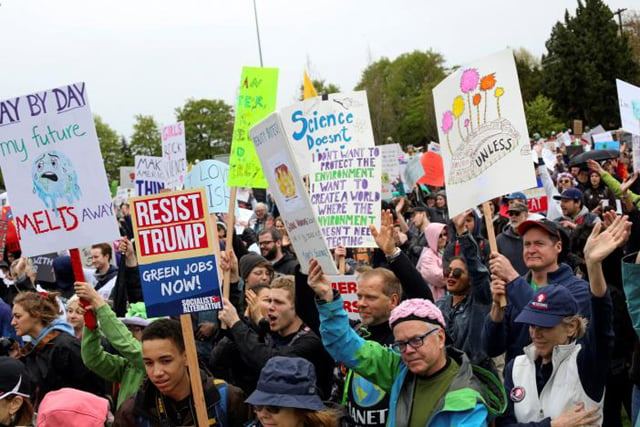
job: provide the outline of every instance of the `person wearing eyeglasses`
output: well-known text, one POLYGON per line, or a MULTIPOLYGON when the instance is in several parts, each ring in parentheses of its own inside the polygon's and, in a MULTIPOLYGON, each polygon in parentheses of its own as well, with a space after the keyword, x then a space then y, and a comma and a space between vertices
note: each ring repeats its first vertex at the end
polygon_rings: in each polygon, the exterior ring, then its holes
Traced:
POLYGON ((495 416, 502 413, 506 407, 506 395, 500 381, 489 371, 472 365, 465 353, 452 347, 446 347, 446 324, 442 313, 431 301, 417 298, 405 300, 391 312, 389 323, 395 337, 390 349, 372 341, 366 341, 351 329, 340 293, 332 289, 330 281, 316 260, 310 260, 308 283, 315 293, 321 324, 320 329, 324 346, 334 359, 343 363, 390 395, 390 403, 387 427, 404 426, 414 427, 450 425, 461 426, 487 426, 495 416))
POLYGON ((340 420, 340 412, 325 406, 317 392, 315 370, 313 364, 302 358, 276 356, 268 361, 261 371, 256 390, 244 401, 252 406, 257 419, 247 425, 250 427, 338 427, 340 420))
POLYGON ((290 252, 283 252, 282 247, 282 234, 273 227, 260 231, 258 235, 258 243, 260 250, 262 256, 271 262, 275 271, 280 274, 285 275, 294 275, 298 264, 298 260, 294 254, 290 252))
POLYGON ((31 388, 31 380, 28 372, 24 364, 17 360, 3 355, 0 359, 0 426, 12 427, 17 426, 33 426, 34 408, 30 398, 31 388))
POLYGON ((435 302, 446 320, 446 332, 454 347, 463 351, 468 355, 472 363, 491 370, 496 368, 482 346, 481 335, 485 317, 489 314, 492 299, 490 289, 490 275, 488 269, 481 260, 479 248, 477 242, 465 226, 466 211, 451 219, 457 234, 453 240, 460 249, 458 255, 445 256, 443 264, 443 273, 445 278, 447 294, 444 298, 435 302))

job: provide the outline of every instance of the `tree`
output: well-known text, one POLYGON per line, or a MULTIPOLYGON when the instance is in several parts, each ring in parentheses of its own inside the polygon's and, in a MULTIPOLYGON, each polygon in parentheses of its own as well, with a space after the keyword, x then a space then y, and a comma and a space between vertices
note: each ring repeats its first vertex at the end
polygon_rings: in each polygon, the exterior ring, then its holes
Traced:
POLYGON ((134 157, 132 153, 131 148, 126 139, 123 135, 121 138, 121 148, 122 160, 123 166, 130 165, 134 165, 134 157))
MULTIPOLYGON (((332 83, 327 83, 325 79, 312 79, 313 85, 317 92, 318 96, 331 94, 340 92, 340 88, 336 85, 332 83)), ((303 93, 304 87, 302 82, 299 88, 300 94, 299 92, 298 100, 301 101, 303 100, 303 93)))
POLYGON ((109 182, 115 179, 119 179, 119 167, 123 164, 122 159, 123 159, 120 142, 120 138, 115 130, 114 130, 97 115, 94 115, 94 121, 97 135, 104 163, 105 168, 109 182))
POLYGON ((533 101, 540 93, 542 89, 542 69, 540 59, 536 57, 530 52, 524 48, 519 48, 514 51, 515 60, 523 102, 525 103, 533 101))
POLYGON ((567 124, 573 119, 583 119, 587 125, 601 123, 608 128, 614 128, 620 125, 615 78, 634 82, 639 73, 640 69, 632 58, 632 53, 626 36, 620 36, 618 26, 609 7, 600 0, 579 0, 575 16, 570 16, 569 11, 565 12, 564 23, 558 22, 553 28, 549 39, 546 43, 548 54, 543 57, 543 93, 554 101, 556 115, 567 124))
POLYGON ((383 58, 369 65, 364 71, 356 90, 366 89, 367 93, 375 141, 379 144, 383 143, 390 137, 404 145, 422 145, 432 140, 437 140, 437 127, 431 90, 446 76, 443 56, 431 50, 426 52, 416 51, 401 55, 393 61, 383 58))
POLYGON ((134 131, 131 137, 129 147, 132 155, 161 156, 162 152, 161 137, 158 125, 153 117, 154 116, 138 115, 134 116, 136 121, 133 127, 134 131))
POLYGON ((553 115, 553 101, 541 94, 540 94, 532 101, 525 103, 525 112, 527 121, 527 125, 530 135, 537 133, 544 137, 550 136, 553 131, 557 132, 562 131, 564 127, 562 122, 558 118, 553 115))
MULTIPOLYGON (((636 64, 640 65, 640 11, 631 11, 624 14, 623 27, 625 33, 628 38, 633 58, 636 64)), ((635 81, 630 82, 636 85, 640 85, 640 76, 638 76, 635 81)))
POLYGON ((221 100, 201 99, 197 100, 189 99, 184 106, 176 109, 176 120, 185 122, 185 132, 187 157, 190 161, 210 159, 215 155, 229 152, 232 137, 234 116, 232 107, 221 100))

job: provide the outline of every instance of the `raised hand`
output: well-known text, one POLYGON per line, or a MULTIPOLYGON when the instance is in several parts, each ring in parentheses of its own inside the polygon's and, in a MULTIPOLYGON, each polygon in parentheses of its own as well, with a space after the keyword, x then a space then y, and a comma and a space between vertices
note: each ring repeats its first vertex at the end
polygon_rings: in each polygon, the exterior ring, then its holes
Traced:
POLYGON ((240 319, 236 309, 233 305, 228 299, 223 297, 223 309, 218 312, 218 316, 219 320, 223 323, 223 325, 229 328, 233 327, 240 319))
POLYGON ((625 195, 628 190, 631 186, 636 180, 637 179, 640 172, 636 171, 636 172, 620 185, 620 190, 622 195, 625 195))
POLYGON ((502 280, 506 283, 509 283, 519 277, 518 273, 513 267, 509 260, 503 255, 497 252, 491 252, 489 266, 493 278, 494 275, 498 278, 502 280))
POLYGON ((466 229, 465 220, 468 215, 471 214, 472 210, 471 209, 467 209, 467 210, 459 214, 452 218, 452 222, 455 228, 458 235, 462 235, 466 231, 472 231, 466 229))
POLYGON ((333 293, 330 280, 324 273, 321 266, 315 258, 310 260, 309 267, 308 284, 319 298, 329 301, 333 301, 333 293))
POLYGON ((381 217, 381 224, 379 233, 374 225, 370 225, 370 230, 379 248, 383 251, 385 255, 389 256, 394 254, 396 246, 394 238, 393 215, 389 210, 383 210, 381 217))
POLYGON ((601 174, 605 171, 604 170, 600 164, 596 161, 592 159, 588 159, 587 162, 588 168, 596 171, 600 174, 601 174))
POLYGON ((623 245, 628 239, 630 234, 631 222, 629 222, 627 216, 622 216, 616 218, 607 229, 603 231, 603 223, 597 223, 594 227, 584 247, 584 254, 586 263, 600 263, 617 248, 623 245))

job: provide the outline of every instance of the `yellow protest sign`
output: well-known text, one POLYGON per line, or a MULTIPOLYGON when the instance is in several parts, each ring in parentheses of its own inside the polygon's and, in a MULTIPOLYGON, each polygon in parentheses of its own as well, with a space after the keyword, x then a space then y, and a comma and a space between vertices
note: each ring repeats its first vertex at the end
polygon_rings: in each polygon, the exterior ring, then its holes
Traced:
POLYGON ((275 110, 277 89, 278 69, 272 68, 243 67, 238 97, 232 141, 229 171, 228 186, 236 187, 267 188, 267 182, 263 174, 260 162, 258 158, 252 141, 249 135, 249 129, 275 110))

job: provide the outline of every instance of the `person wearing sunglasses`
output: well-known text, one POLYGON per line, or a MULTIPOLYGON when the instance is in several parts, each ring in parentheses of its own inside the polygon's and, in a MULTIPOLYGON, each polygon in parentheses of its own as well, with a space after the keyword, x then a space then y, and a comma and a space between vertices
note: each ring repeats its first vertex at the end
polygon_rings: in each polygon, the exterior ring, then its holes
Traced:
POLYGON ((313 365, 304 358, 276 356, 269 360, 261 371, 256 390, 247 398, 245 402, 252 405, 256 419, 247 426, 254 427, 270 426, 275 427, 337 427, 340 422, 341 415, 339 411, 325 407, 317 391, 315 370, 313 365))
POLYGON ((473 367, 465 353, 452 347, 446 347, 446 324, 442 313, 431 301, 417 298, 405 300, 391 312, 389 323, 394 335, 392 349, 375 342, 363 340, 351 327, 339 292, 332 289, 330 281, 314 258, 310 262, 308 283, 315 293, 321 324, 320 329, 324 346, 334 359, 343 363, 390 395, 390 404, 387 426, 438 426, 442 425, 469 426, 487 426, 495 416, 505 410, 507 402, 503 386, 492 373, 479 367, 473 367))
POLYGON ((481 340, 481 334, 485 318, 489 312, 492 299, 490 289, 490 275, 488 269, 481 260, 479 248, 475 239, 465 227, 466 211, 452 219, 456 235, 454 240, 459 249, 459 254, 443 258, 443 272, 446 283, 447 296, 435 302, 446 320, 446 332, 454 347, 464 351, 469 357, 472 363, 489 369, 494 369, 494 364, 484 350, 481 340))

